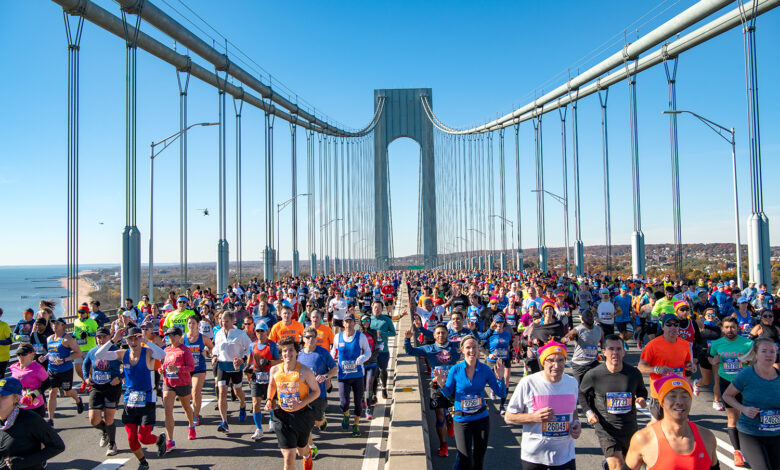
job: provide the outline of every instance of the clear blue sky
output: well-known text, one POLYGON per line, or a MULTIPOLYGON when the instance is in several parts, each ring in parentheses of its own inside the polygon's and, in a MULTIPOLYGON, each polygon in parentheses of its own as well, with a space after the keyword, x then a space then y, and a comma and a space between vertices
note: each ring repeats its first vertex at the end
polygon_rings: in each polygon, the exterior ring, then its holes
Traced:
MULTIPOLYGON (((431 87, 436 115, 451 126, 462 127, 488 121, 560 83, 568 68, 606 41, 619 39, 606 53, 620 50, 623 30, 660 3, 616 1, 410 2, 279 2, 187 0, 189 6, 278 79, 331 118, 351 127, 361 127, 371 118, 374 88, 431 87)), ((49 0, 31 0, 4 3, 0 27, 0 60, 7 66, 0 78, 0 142, 0 245, 0 265, 66 263, 66 152, 67 52, 61 9, 49 0)), ((124 220, 125 122, 125 47, 122 40, 87 22, 81 44, 80 263, 119 263, 124 220)), ((681 56, 678 77, 678 105, 737 129, 740 195, 743 235, 750 209, 743 43, 741 31, 733 30, 681 56)), ((734 242, 729 146, 691 117, 680 118, 683 242, 734 242)), ((672 241, 668 119, 660 113, 668 106, 664 67, 655 67, 638 78, 639 134, 643 224, 647 244, 672 241)), ((173 68, 138 50, 138 225, 142 235, 142 260, 147 260, 148 226, 148 143, 178 130, 178 90, 173 68)), ((780 233, 780 186, 773 179, 779 170, 780 89, 772 86, 780 71, 776 48, 780 41, 780 10, 759 17, 757 33, 765 206, 773 242, 780 233)), ((196 128, 190 135, 189 261, 215 261, 217 237, 217 128, 196 128), (212 215, 204 218, 195 208, 210 208, 212 215)), ((613 244, 627 244, 632 227, 627 84, 619 83, 609 94, 613 244)), ((583 237, 585 244, 603 244, 600 111, 596 95, 579 104, 583 237)), ((263 151, 262 112, 244 107, 244 259, 259 259, 264 244, 263 151)), ((417 172, 418 145, 405 138, 390 145, 396 255, 415 252, 417 182, 400 181, 399 174, 417 172)), ((178 262, 178 151, 176 145, 158 158, 156 165, 156 262, 178 262)), ((535 247, 536 233, 532 188, 533 130, 528 122, 520 127, 524 246, 535 247)), ((560 121, 556 113, 543 119, 546 188, 560 193, 560 121)), ((190 86, 189 123, 217 119, 217 92, 194 78, 190 86)), ((276 202, 289 198, 289 129, 285 123, 276 121, 276 202)), ((234 119, 228 119, 228 236, 233 261, 235 252, 234 119)), ((695 2, 669 2, 639 22, 641 35, 695 2)), ((547 201, 547 246, 564 245, 560 205, 547 201)), ((289 211, 281 233, 282 258, 290 258, 289 211)), ((301 257, 307 257, 305 204, 300 204, 301 257)), ((507 213, 514 220, 515 186, 507 184, 507 213)), ((144 23, 142 29, 172 46, 172 42, 144 23)), ((118 16, 117 4, 102 0, 97 3, 118 16)), ((305 157, 301 157, 299 187, 305 187, 305 157)), ((154 3, 186 23, 161 0, 154 3)), ((171 6, 185 12, 178 0, 166 0, 171 6)), ((629 41, 636 36, 636 25, 629 27, 629 41)), ((514 163, 508 163, 507 174, 514 174, 514 163)), ((513 156, 512 138, 505 149, 513 156)))

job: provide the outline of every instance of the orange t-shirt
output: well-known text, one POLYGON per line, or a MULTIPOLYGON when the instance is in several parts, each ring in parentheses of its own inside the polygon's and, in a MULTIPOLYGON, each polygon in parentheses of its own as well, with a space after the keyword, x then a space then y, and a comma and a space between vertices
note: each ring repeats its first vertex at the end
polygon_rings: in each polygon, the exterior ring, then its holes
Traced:
POLYGON ((326 324, 321 323, 317 329, 318 333, 316 344, 330 351, 334 341, 334 334, 331 328, 326 324))
POLYGON ((269 336, 269 339, 277 343, 283 338, 288 337, 294 337, 298 342, 302 342, 303 326, 300 322, 292 321, 291 325, 285 325, 281 322, 275 323, 271 329, 269 336))
MULTIPOLYGON (((666 340, 662 335, 647 343, 641 354, 641 359, 645 360, 650 366, 654 367, 659 366, 672 368, 679 376, 684 376, 684 368, 686 363, 691 361, 690 343, 679 338, 673 343, 666 340)), ((658 398, 653 387, 654 381, 662 377, 660 374, 650 373, 650 385, 651 397, 658 398)))

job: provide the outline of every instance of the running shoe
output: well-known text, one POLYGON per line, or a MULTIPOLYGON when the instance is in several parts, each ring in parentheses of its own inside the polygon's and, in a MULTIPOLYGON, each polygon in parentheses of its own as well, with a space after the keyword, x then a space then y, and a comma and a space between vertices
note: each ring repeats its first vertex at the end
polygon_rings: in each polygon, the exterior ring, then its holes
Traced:
POLYGON ((85 407, 83 402, 79 397, 79 399, 76 405, 77 405, 77 413, 80 414, 84 412, 85 407))
POLYGON ((320 432, 321 431, 325 431, 327 427, 327 419, 324 417, 323 416, 322 422, 319 427, 320 432))
POLYGON ((196 426, 200 426, 201 416, 199 415, 194 418, 194 425, 196 426))
POLYGON ((699 379, 695 379, 693 382, 693 393, 694 397, 698 397, 700 392, 699 390, 699 386, 698 385, 699 379))
POLYGON ((354 423, 352 429, 352 437, 360 437, 361 433, 359 427, 357 423, 354 423))
POLYGON ((603 460, 602 462, 602 466, 603 470, 609 470, 609 466, 606 460, 603 460))
POLYGON ((641 340, 637 340, 637 348, 641 350, 644 346, 643 342, 641 340))
POLYGON ((80 394, 81 393, 84 393, 86 389, 87 385, 87 383, 86 382, 82 382, 78 390, 80 394))
POLYGON ((244 422, 246 419, 247 415, 246 408, 240 408, 238 418, 239 422, 244 422))
POLYGON ((719 401, 713 401, 712 406, 712 408, 718 411, 724 411, 725 408, 723 404, 719 401))
POLYGON ((105 447, 108 443, 108 442, 106 434, 102 434, 100 439, 99 442, 99 447, 105 447))
POLYGON ((223 422, 220 423, 217 429, 218 432, 227 433, 229 432, 229 427, 227 423, 223 421, 223 422))
POLYGON ((373 419, 373 413, 371 408, 369 407, 370 408, 366 408, 365 415, 366 419, 370 420, 373 419))
POLYGON ((745 467, 745 463, 743 454, 740 450, 736 450, 735 449, 733 458, 734 466, 739 467, 745 467))
POLYGON ((167 440, 166 445, 166 453, 175 450, 176 447, 175 442, 176 441, 171 440, 167 440))
POLYGON ((506 411, 504 407, 504 405, 500 405, 499 408, 500 417, 501 416, 505 416, 506 411))
POLYGON ((440 448, 438 454, 441 457, 447 457, 448 455, 448 446, 446 443, 442 443, 440 446, 440 448))
POLYGON ((158 451, 158 456, 160 457, 164 456, 167 451, 166 440, 166 435, 164 432, 159 434, 156 444, 158 451))
POLYGON ((269 419, 269 432, 275 432, 275 428, 274 421, 271 419, 269 419))
POLYGON ((189 427, 188 428, 188 438, 189 440, 193 440, 197 438, 195 426, 191 426, 189 427))
POLYGON ((303 458, 303 470, 312 470, 313 468, 313 459, 311 455, 307 458, 303 458))
POLYGON ((147 461, 144 460, 143 462, 139 462, 139 464, 137 468, 137 470, 149 470, 150 468, 150 467, 147 461))
POLYGON ((51 427, 54 427, 54 423, 53 419, 48 419, 47 422, 51 427))
POLYGON ((382 389, 381 391, 383 399, 388 399, 388 396, 386 387, 382 387, 382 389))
POLYGON ((116 455, 118 451, 116 443, 110 443, 106 451, 106 456, 112 456, 116 455))
POLYGON ((448 415, 446 418, 446 422, 447 434, 450 438, 454 437, 454 426, 452 418, 448 415))
POLYGON ((259 428, 256 428, 255 432, 252 434, 251 439, 255 441, 259 440, 261 439, 263 434, 263 430, 259 428))
POLYGON ((316 444, 310 446, 310 453, 312 460, 316 458, 319 452, 318 447, 316 444))
POLYGON ((214 411, 218 411, 219 409, 219 403, 217 402, 214 407, 214 411))
POLYGON ((348 430, 349 426, 349 419, 350 417, 348 413, 347 413, 343 415, 343 416, 341 424, 342 430, 348 430))

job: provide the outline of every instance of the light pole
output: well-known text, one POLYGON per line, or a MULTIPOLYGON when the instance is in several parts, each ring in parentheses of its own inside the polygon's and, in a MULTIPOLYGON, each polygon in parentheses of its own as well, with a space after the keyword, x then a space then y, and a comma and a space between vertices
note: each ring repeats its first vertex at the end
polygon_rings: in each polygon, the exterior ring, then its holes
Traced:
MULTIPOLYGON (((280 230, 280 212, 286 207, 299 197, 304 196, 310 196, 310 193, 302 193, 294 196, 282 202, 277 204, 277 243, 280 243, 280 238, 279 234, 280 230)), ((279 280, 279 250, 277 247, 276 254, 276 280, 279 280)), ((298 246, 293 246, 293 252, 295 252, 298 246)))
POLYGON ((152 141, 150 145, 150 216, 148 266, 148 294, 150 302, 154 302, 153 293, 153 227, 154 177, 154 159, 163 151, 191 128, 198 126, 210 126, 219 125, 219 123, 195 123, 157 142, 152 141), (155 153, 155 148, 159 145, 164 145, 161 149, 155 153))
POLYGON ((735 150, 735 130, 733 127, 729 129, 691 111, 685 110, 673 110, 671 111, 664 111, 663 114, 689 114, 697 118, 730 144, 731 146, 733 187, 734 201, 735 224, 736 244, 736 257, 738 285, 741 290, 743 288, 741 254, 741 240, 739 224, 739 214, 735 150), (725 132, 729 135, 724 135, 725 132))
MULTIPOLYGON (((568 227, 568 203, 566 198, 551 192, 547 190, 531 190, 531 192, 542 192, 552 197, 557 201, 562 204, 563 208, 565 225, 568 227)), ((566 263, 565 261, 567 275, 570 271, 570 253, 569 238, 568 229, 565 232, 566 258, 566 263)))

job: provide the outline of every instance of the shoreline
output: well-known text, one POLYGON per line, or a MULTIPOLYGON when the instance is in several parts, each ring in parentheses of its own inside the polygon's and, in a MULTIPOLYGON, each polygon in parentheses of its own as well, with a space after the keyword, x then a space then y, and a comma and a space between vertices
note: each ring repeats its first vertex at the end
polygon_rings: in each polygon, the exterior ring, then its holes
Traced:
MULTIPOLYGON (((93 273, 96 271, 82 271, 79 273, 78 284, 78 290, 77 305, 79 306, 86 301, 87 305, 92 299, 89 293, 95 290, 95 288, 92 283, 80 275, 93 273)), ((68 289, 68 277, 63 277, 59 279, 62 288, 68 289)), ((60 299, 64 311, 66 308, 66 304, 65 299, 60 299)), ((75 312, 69 312, 65 311, 65 317, 69 314, 75 315, 75 312)), ((70 291, 68 291, 68 295, 70 295, 70 291)))

